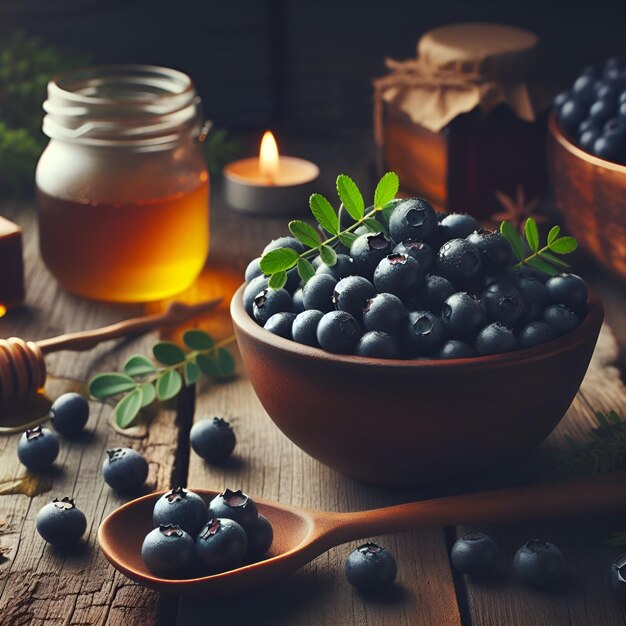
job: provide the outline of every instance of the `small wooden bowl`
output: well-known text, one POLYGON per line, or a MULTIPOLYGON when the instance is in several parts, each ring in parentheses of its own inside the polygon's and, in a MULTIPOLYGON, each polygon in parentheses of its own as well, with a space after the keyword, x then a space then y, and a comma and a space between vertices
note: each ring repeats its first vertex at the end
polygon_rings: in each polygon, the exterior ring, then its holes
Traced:
POLYGON ((256 325, 242 306, 243 285, 231 300, 231 314, 244 365, 261 403, 281 431, 303 450, 326 465, 364 482, 398 488, 452 479, 520 457, 544 440, 558 424, 576 395, 590 361, 603 319, 603 306, 595 296, 590 299, 588 314, 577 329, 565 336, 536 347, 493 356, 441 361, 384 360, 332 354, 279 337, 256 325))
POLYGON ((586 251, 590 253, 597 262, 621 280, 626 282, 626 166, 613 163, 589 154, 572 143, 560 129, 554 111, 550 116, 548 126, 548 159, 557 208, 564 218, 567 227, 578 240, 586 251))

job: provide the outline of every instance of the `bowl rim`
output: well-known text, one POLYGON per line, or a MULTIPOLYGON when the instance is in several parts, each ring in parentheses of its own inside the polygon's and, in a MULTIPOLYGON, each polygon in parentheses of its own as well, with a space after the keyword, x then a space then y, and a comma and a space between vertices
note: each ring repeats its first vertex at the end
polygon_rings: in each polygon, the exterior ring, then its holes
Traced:
POLYGON ((255 342, 263 344, 276 351, 306 359, 323 362, 331 362, 336 365, 369 369, 392 369, 396 371, 422 371, 429 370, 444 373, 450 373, 459 370, 481 369, 516 363, 531 364, 576 348, 585 343, 592 337, 597 335, 604 319, 604 309, 601 301, 593 292, 589 291, 588 308, 586 316, 578 327, 569 333, 540 345, 499 354, 458 359, 386 359, 329 353, 320 348, 308 346, 273 334, 257 324, 248 314, 243 305, 243 292, 246 286, 245 281, 232 296, 230 307, 230 311, 236 334, 242 333, 255 342))
POLYGON ((550 133, 559 144, 563 148, 573 156, 585 161, 594 166, 614 171, 626 175, 626 165, 619 164, 600 158, 585 151, 570 141, 560 127, 558 123, 554 108, 550 113, 548 120, 548 128, 550 133))

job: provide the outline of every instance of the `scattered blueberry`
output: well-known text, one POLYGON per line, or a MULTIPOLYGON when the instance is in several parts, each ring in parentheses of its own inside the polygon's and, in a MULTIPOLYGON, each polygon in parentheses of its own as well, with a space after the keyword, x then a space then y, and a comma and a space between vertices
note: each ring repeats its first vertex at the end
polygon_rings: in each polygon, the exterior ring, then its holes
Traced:
POLYGON ((274 334, 287 339, 292 339, 292 327, 296 314, 289 312, 283 312, 279 313, 276 313, 270 317, 264 325, 264 329, 265 329, 274 334))
POLYGON ((36 528, 38 532, 45 541, 55 546, 66 547, 78 542, 86 530, 87 522, 84 514, 76 506, 73 498, 65 497, 60 500, 56 499, 41 508, 36 517, 36 528))
POLYGON ((480 356, 509 352, 517 349, 518 343, 512 330, 498 322, 493 322, 480 331, 477 336, 475 344, 477 354, 480 356))
POLYGON ((368 331, 359 340, 356 347, 355 353, 360 356, 385 359, 394 359, 398 357, 398 350, 392 337, 385 332, 379 331, 368 331))
POLYGON ((348 276, 353 275, 357 273, 355 268, 353 259, 348 254, 338 254, 335 265, 329 266, 323 263, 316 269, 316 274, 329 274, 337 281, 348 276))
POLYGON ((153 522, 154 526, 170 524, 178 526, 192 537, 195 537, 202 527, 208 520, 208 511, 206 505, 200 496, 182 487, 178 487, 170 490, 158 499, 153 510, 153 522))
POLYGON ((142 559, 151 572, 158 576, 165 578, 175 578, 184 574, 188 568, 194 553, 195 546, 194 541, 186 532, 176 525, 168 524, 154 529, 145 537, 141 550, 142 559))
POLYGON ((553 339, 556 335, 552 327, 544 322, 538 321, 533 321, 523 327, 519 333, 518 339, 520 348, 527 348, 542 344, 553 339))
POLYGON ((444 277, 457 286, 463 286, 478 278, 482 271, 482 255, 478 247, 465 239, 452 239, 441 246, 437 258, 437 273, 444 277))
POLYGON ((420 198, 412 198, 401 201, 397 204, 389 219, 389 231, 394 242, 401 242, 411 239, 427 243, 431 243, 436 237, 438 229, 438 221, 436 213, 432 205, 424 199, 420 198))
POLYGON ((615 559, 611 566, 610 577, 611 586, 617 597, 623 601, 626 600, 626 552, 615 559))
POLYGON ((268 321, 270 317, 276 313, 285 312, 291 312, 292 308, 292 302, 291 295, 285 289, 275 290, 268 287, 259 292, 254 299, 253 308, 253 314, 255 319, 260 325, 264 325, 268 321))
POLYGON ((271 524, 267 518, 259 514, 256 523, 247 531, 248 539, 247 558, 252 561, 256 561, 262 558, 266 555, 272 544, 273 540, 273 529, 271 524))
POLYGON ((241 565, 246 555, 248 544, 248 539, 243 527, 237 522, 228 518, 211 518, 203 527, 198 534, 195 546, 196 555, 209 573, 216 573, 226 571, 241 565))
POLYGON ((513 563, 513 568, 516 575, 527 584, 532 586, 543 587, 554 585, 562 578, 565 568, 565 558, 561 550, 555 545, 542 539, 534 539, 527 542, 516 552, 513 563))
POLYGON ((442 219, 439 230, 442 235, 442 240, 447 241, 460 238, 461 239, 468 237, 474 232, 481 228, 477 220, 468 214, 453 213, 442 219))
POLYGON ((465 292, 457 292, 448 297, 442 306, 441 317, 445 330, 452 338, 461 339, 472 339, 476 334, 485 324, 487 320, 485 308, 478 299, 465 292))
POLYGON ((138 452, 130 448, 120 448, 110 449, 106 451, 107 456, 103 462, 102 471, 105 482, 112 488, 120 494, 129 494, 137 492, 144 484, 148 475, 149 468, 148 463, 144 456, 138 452))
POLYGON ((257 520, 258 512, 255 504, 252 499, 240 490, 234 491, 227 489, 212 499, 209 505, 209 514, 210 518, 224 518, 233 520, 242 526, 245 531, 253 527, 257 520))
POLYGON ((52 431, 41 426, 38 426, 23 433, 18 443, 17 454, 20 462, 30 470, 35 471, 41 471, 47 469, 53 464, 57 457, 59 452, 59 441, 57 435, 52 431))
POLYGON ((236 444, 236 437, 233 429, 227 421, 218 417, 214 417, 210 420, 204 420, 196 422, 192 427, 190 431, 190 443, 192 448, 201 458, 209 463, 220 463, 226 460, 232 453, 236 444))
POLYGON ((396 245, 391 252, 394 254, 402 254, 411 256, 418 262, 423 273, 427 273, 434 269, 435 263, 435 253, 431 246, 423 242, 412 240, 409 239, 396 245))
POLYGON ((479 532, 470 532, 456 540, 451 551, 451 559, 454 566, 457 570, 464 574, 475 577, 486 577, 494 574, 499 566, 501 557, 499 549, 493 540, 488 536, 479 532))
POLYGON ((328 274, 319 274, 312 277, 303 287, 303 300, 305 309, 312 309, 321 311, 327 313, 333 310, 333 295, 337 282, 336 278, 328 274))
POLYGON ((357 238, 352 245, 350 251, 350 255, 354 261, 354 265, 358 273, 365 278, 372 279, 375 270, 379 262, 390 253, 391 249, 390 242, 383 233, 365 233, 357 238))
POLYGON ((362 276, 349 276, 339 281, 335 286, 332 297, 332 301, 336 309, 350 313, 355 319, 360 320, 364 309, 368 301, 375 296, 376 292, 374 285, 368 280, 362 276))
POLYGON ((419 284, 423 278, 422 270, 419 263, 411 256, 403 254, 392 253, 381 260, 374 273, 373 281, 376 289, 379 293, 390 293, 395 295, 404 300, 410 299, 415 293, 419 284))
POLYGON ((404 332, 403 339, 404 339, 403 346, 409 355, 414 357, 419 356, 426 356, 435 354, 440 348, 446 339, 446 336, 443 325, 439 317, 428 311, 413 311, 409 313, 404 332))
POLYGON ((451 339, 446 342, 441 349, 438 356, 442 359, 446 359, 469 358, 475 356, 475 352, 469 345, 462 341, 455 339, 451 339))
POLYGON ((361 331, 358 323, 352 315, 345 311, 339 310, 326 313, 318 323, 317 332, 317 339, 320 346, 326 351, 336 353, 352 354, 361 336, 361 331))
POLYGON ((317 336, 317 329, 320 321, 325 314, 318 310, 311 309, 298 314, 294 320, 292 326, 292 332, 293 340, 299 343, 315 347, 319 347, 317 336))
POLYGON ((50 408, 49 416, 53 428, 58 432, 67 436, 72 436, 81 431, 87 422, 89 415, 89 405, 86 399, 78 393, 65 393, 57 398, 50 408))
POLYGON ((370 593, 382 590, 394 583, 397 572, 397 566, 393 555, 387 550, 373 543, 367 543, 360 546, 350 553, 345 564, 345 575, 351 585, 361 592, 370 593))
POLYGON ((403 303, 397 296, 389 293, 379 293, 372 298, 366 301, 362 316, 364 328, 368 331, 382 331, 389 334, 395 333, 406 318, 407 313, 403 303))
POLYGON ((481 300, 486 310, 489 321, 496 321, 508 326, 512 327, 522 318, 524 311, 524 302, 522 294, 514 287, 504 282, 495 282, 484 291, 481 300))
POLYGON ((569 308, 561 304, 556 305, 549 305, 543 311, 541 319, 551 327, 557 336, 563 335, 569 332, 578 326, 580 322, 575 313, 569 308))

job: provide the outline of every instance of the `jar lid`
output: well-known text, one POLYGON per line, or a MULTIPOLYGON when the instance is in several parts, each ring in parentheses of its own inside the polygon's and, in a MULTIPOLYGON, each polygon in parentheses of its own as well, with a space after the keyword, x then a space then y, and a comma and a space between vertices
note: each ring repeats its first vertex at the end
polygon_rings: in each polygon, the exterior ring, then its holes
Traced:
POLYGON ((534 64, 539 38, 531 32, 513 26, 489 23, 462 23, 445 26, 431 30, 424 34, 419 41, 417 47, 419 61, 434 69, 449 70, 466 73, 478 74, 486 78, 510 82, 519 80, 534 64))

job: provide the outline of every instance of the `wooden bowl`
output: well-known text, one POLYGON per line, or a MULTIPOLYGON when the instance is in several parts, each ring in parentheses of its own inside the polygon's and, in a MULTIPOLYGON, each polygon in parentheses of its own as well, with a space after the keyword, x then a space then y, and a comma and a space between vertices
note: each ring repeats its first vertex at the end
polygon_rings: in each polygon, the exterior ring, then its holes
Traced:
POLYGON ((244 365, 261 403, 282 432, 303 450, 326 465, 364 482, 392 487, 403 487, 449 480, 517 458, 535 447, 552 432, 574 399, 589 364, 603 320, 603 306, 595 296, 590 299, 589 312, 577 330, 538 347, 492 356, 442 361, 384 360, 332 354, 276 336, 254 323, 242 305, 243 285, 231 300, 231 314, 244 365))
POLYGON ((621 280, 626 282, 626 166, 613 163, 589 154, 572 143, 560 129, 553 111, 549 119, 548 148, 548 160, 557 209, 562 215, 568 228, 586 250, 600 264, 621 280))

